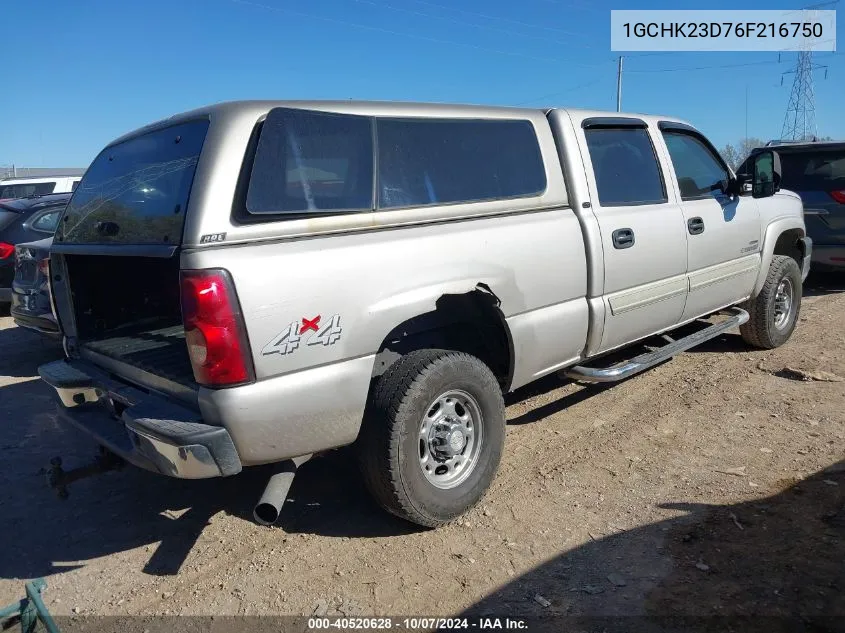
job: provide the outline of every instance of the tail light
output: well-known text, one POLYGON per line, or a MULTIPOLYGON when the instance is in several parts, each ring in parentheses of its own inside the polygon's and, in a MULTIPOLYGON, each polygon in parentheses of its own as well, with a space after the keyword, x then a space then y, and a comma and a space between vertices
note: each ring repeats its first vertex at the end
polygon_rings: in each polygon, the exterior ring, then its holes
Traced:
POLYGON ((231 278, 225 270, 219 269, 181 271, 181 302, 186 341, 196 382, 205 386, 220 387, 246 383, 255 378, 241 313, 231 278))
POLYGON ((15 246, 11 244, 0 242, 0 260, 9 258, 14 254, 15 250, 15 246))
POLYGON ((841 204, 845 204, 845 189, 837 190, 829 192, 829 195, 837 202, 841 204))

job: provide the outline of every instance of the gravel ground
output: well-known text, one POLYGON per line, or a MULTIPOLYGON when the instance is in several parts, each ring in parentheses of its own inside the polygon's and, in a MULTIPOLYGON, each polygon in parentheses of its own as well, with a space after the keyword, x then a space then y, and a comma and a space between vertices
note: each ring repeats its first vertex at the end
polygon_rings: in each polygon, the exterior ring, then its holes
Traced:
POLYGON ((52 456, 61 454, 67 467, 83 463, 95 449, 81 434, 57 423, 51 391, 37 379, 36 366, 61 355, 60 349, 0 318, 0 504, 4 549, 0 561, 0 606, 22 597, 23 579, 47 578, 46 605, 56 615, 254 614, 439 615, 475 613, 603 615, 634 614, 723 615, 844 615, 845 491, 845 381, 845 313, 845 278, 811 279, 796 333, 788 344, 775 351, 750 351, 733 332, 611 388, 582 387, 553 377, 509 397, 507 442, 501 470, 485 500, 459 522, 435 531, 420 530, 382 513, 367 497, 348 450, 310 461, 300 470, 278 525, 267 529, 251 522, 251 511, 268 471, 260 468, 220 481, 176 481, 129 468, 75 483, 68 501, 60 501, 46 488, 43 470, 52 456))

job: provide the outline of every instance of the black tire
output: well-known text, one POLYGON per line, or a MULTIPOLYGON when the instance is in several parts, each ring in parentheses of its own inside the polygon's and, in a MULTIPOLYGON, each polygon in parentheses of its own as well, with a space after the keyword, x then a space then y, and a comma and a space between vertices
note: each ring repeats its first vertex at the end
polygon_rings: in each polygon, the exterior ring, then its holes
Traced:
POLYGON ((743 307, 749 312, 750 318, 748 322, 739 327, 742 337, 748 344, 758 348, 772 349, 783 345, 790 337, 795 328, 799 316, 802 296, 802 283, 801 272, 795 260, 789 256, 774 255, 765 282, 761 291, 755 298, 748 300, 743 307), (778 325, 776 304, 778 297, 778 289, 784 281, 792 287, 792 298, 790 311, 786 320, 778 325))
POLYGON ((358 443, 358 456, 365 482, 372 495, 384 509, 402 518, 425 527, 436 527, 450 522, 475 505, 483 496, 493 480, 501 458, 505 435, 505 418, 503 398, 500 386, 490 369, 476 357, 463 353, 441 350, 428 349, 410 352, 394 363, 374 387, 358 443), (420 464, 421 443, 418 430, 425 415, 440 396, 454 390, 459 390, 473 397, 480 410, 482 430, 476 461, 465 480, 448 489, 438 488, 427 479, 420 464))

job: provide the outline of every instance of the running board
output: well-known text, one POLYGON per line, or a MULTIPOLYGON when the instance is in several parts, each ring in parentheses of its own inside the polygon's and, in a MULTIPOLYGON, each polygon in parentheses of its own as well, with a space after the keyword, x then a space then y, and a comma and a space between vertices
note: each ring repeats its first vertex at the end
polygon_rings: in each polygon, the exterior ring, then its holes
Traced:
POLYGON ((568 378, 582 382, 599 383, 615 382, 634 375, 669 359, 677 354, 718 336, 726 331, 743 324, 749 320, 749 313, 739 308, 731 308, 728 312, 732 315, 726 320, 710 326, 693 334, 677 340, 655 350, 640 355, 607 368, 594 368, 581 365, 571 367, 563 372, 568 378))

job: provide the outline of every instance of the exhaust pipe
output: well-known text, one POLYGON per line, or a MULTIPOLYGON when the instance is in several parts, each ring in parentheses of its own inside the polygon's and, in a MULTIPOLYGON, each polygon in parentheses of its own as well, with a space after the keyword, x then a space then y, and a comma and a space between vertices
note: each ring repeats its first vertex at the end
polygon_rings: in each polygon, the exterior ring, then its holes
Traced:
POLYGON ((278 520, 281 510, 291 487, 298 467, 309 459, 310 455, 286 460, 278 464, 278 471, 269 480, 260 499, 254 508, 253 515, 256 522, 265 526, 271 526, 278 520))

